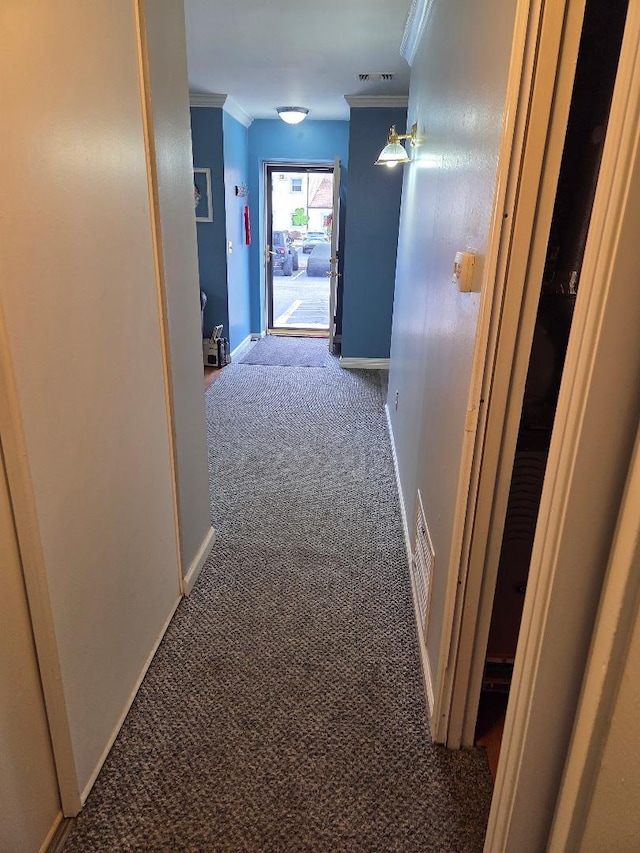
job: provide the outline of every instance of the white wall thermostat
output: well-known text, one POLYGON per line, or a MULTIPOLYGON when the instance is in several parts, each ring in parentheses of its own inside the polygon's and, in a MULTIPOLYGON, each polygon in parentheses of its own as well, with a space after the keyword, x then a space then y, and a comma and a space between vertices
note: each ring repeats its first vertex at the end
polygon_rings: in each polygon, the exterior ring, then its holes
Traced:
POLYGON ((466 251, 468 252, 456 252, 452 273, 452 282, 457 285, 460 292, 471 292, 473 284, 473 276, 475 261, 475 253, 466 251))

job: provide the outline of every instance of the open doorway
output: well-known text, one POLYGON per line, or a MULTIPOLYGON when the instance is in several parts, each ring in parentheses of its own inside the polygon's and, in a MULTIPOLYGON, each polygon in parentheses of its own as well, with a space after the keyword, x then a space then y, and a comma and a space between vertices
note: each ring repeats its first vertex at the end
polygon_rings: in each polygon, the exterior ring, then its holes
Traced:
POLYGON ((542 489, 561 380, 599 171, 629 0, 587 0, 566 134, 540 291, 533 339, 526 380, 501 548, 478 713, 475 742, 487 747, 491 769, 495 779, 512 673, 518 640, 542 489))
POLYGON ((267 205, 265 258, 267 293, 268 333, 282 335, 328 336, 330 331, 331 301, 331 285, 330 281, 334 200, 334 165, 273 164, 266 166, 266 201, 267 205))

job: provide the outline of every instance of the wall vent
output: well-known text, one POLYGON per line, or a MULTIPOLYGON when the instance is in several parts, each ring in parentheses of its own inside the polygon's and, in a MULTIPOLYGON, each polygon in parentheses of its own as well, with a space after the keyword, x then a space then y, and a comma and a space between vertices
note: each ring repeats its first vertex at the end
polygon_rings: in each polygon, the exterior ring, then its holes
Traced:
POLYGON ((425 640, 427 631, 433 574, 435 563, 435 555, 431 538, 426 521, 420 492, 418 489, 417 498, 416 521, 416 535, 414 553, 411 567, 415 592, 418 615, 425 640))
POLYGON ((378 82, 383 81, 385 82, 394 80, 394 74, 390 72, 370 72, 368 73, 363 73, 357 74, 357 79, 361 82, 378 82))

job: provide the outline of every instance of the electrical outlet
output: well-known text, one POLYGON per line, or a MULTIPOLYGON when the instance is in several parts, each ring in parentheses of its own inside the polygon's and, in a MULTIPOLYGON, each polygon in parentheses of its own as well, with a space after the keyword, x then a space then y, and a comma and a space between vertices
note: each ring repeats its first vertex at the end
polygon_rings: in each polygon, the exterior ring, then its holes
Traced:
POLYGON ((399 396, 399 391, 397 390, 395 394, 395 408, 396 412, 398 410, 399 396))

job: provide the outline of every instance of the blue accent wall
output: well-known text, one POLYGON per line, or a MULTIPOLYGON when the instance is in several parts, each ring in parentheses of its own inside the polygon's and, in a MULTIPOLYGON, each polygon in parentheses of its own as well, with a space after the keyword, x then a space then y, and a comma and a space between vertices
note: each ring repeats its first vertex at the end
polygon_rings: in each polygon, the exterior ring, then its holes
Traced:
POLYGON ((197 222, 198 261, 201 290, 206 292, 208 299, 204 321, 204 334, 208 337, 214 325, 223 324, 225 336, 229 331, 229 316, 227 288, 226 229, 223 134, 223 109, 210 107, 191 107, 191 125, 194 168, 211 168, 213 203, 213 222, 197 222))
POLYGON ((249 259, 250 247, 245 244, 244 217, 244 208, 250 199, 235 195, 235 186, 248 185, 248 129, 227 113, 223 112, 224 181, 225 187, 226 240, 232 244, 232 251, 226 255, 227 282, 228 326, 224 333, 228 335, 232 350, 241 344, 251 333, 250 315, 250 292, 249 259))
POLYGON ((392 124, 396 125, 399 133, 405 133, 406 108, 351 108, 349 154, 349 194, 345 225, 342 325, 342 356, 357 358, 389 358, 395 281, 395 272, 403 173, 402 167, 389 168, 374 165, 392 124))
POLYGON ((264 276, 262 249, 264 229, 264 190, 262 176, 264 163, 292 162, 317 163, 331 162, 338 156, 343 170, 343 179, 346 184, 346 172, 349 156, 349 123, 342 121, 316 121, 307 119, 299 125, 287 125, 279 119, 254 121, 249 128, 249 176, 252 240, 250 259, 251 293, 251 332, 258 333, 265 329, 264 276))

